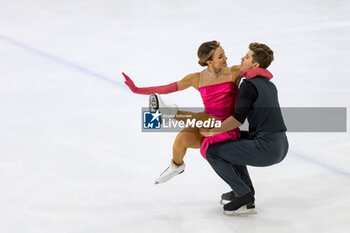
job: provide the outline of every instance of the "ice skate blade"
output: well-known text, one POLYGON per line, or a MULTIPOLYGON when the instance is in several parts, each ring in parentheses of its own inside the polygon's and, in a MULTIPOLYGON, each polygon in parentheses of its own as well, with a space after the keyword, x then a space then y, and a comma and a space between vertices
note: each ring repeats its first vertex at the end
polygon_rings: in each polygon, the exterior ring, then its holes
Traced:
POLYGON ((239 209, 234 211, 230 211, 224 210, 224 215, 229 216, 242 216, 255 215, 258 213, 254 210, 256 209, 247 209, 246 207, 242 207, 239 209))
MULTIPOLYGON (((255 207, 255 203, 249 203, 251 204, 247 204, 246 207, 248 209, 254 209, 255 207)), ((228 200, 221 199, 220 204, 224 205, 229 203, 232 201, 228 200)))

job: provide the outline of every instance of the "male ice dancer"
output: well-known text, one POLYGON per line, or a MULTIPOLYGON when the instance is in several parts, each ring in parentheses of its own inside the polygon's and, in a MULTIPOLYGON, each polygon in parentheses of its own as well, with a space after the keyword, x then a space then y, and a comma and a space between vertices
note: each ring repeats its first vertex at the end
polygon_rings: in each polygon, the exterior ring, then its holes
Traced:
POLYGON ((270 81, 272 74, 266 70, 273 60, 273 52, 267 45, 256 43, 250 43, 248 52, 241 60, 241 73, 246 79, 241 83, 235 112, 232 116, 226 119, 222 124, 220 128, 208 129, 201 129, 201 135, 208 137, 223 132, 231 130, 242 125, 247 118, 249 125, 249 132, 244 136, 237 140, 231 140, 210 145, 206 153, 207 160, 218 175, 231 187, 232 192, 222 194, 222 201, 230 201, 223 208, 225 214, 235 214, 235 211, 244 206, 248 208, 254 208, 255 194, 253 186, 246 165, 262 167, 269 166, 281 162, 286 156, 288 149, 288 141, 285 133, 286 129, 281 112, 278 100, 276 86, 270 81))

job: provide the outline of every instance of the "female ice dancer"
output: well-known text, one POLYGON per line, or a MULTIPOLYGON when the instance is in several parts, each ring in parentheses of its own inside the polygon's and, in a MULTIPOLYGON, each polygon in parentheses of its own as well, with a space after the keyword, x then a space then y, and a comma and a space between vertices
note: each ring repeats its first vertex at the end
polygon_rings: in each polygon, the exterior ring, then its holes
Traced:
MULTIPOLYGON (((171 83, 167 85, 138 88, 127 75, 123 73, 125 80, 125 84, 129 87, 131 91, 137 94, 154 94, 152 93, 166 94, 186 89, 192 87, 198 90, 201 95, 205 109, 205 114, 194 114, 197 119, 204 119, 213 116, 222 121, 231 116, 234 112, 236 102, 238 94, 238 87, 240 80, 240 66, 227 67, 226 57, 223 49, 217 41, 204 42, 199 48, 197 54, 199 59, 198 63, 202 66, 208 67, 200 72, 189 74, 179 81, 171 83)), ((238 128, 209 137, 204 137, 199 133, 199 129, 185 128, 177 135, 173 147, 173 158, 169 166, 159 177, 156 181, 156 184, 165 182, 184 171, 185 167, 184 158, 187 148, 199 148, 202 155, 205 159, 205 153, 209 145, 215 143, 227 140, 231 140, 239 138, 240 132, 238 128)), ((156 95, 160 105, 165 107, 158 94, 156 95)), ((183 114, 186 112, 177 111, 177 114, 183 114)))

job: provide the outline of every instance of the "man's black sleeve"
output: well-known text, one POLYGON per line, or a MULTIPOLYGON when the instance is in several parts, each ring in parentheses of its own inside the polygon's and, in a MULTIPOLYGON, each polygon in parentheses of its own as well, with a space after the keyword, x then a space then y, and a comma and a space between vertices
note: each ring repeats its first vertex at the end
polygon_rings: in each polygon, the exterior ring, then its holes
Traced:
POLYGON ((253 84, 249 82, 244 80, 241 84, 239 89, 238 98, 236 105, 235 113, 233 115, 234 118, 243 124, 248 115, 250 109, 252 105, 258 97, 258 93, 256 88, 253 84))

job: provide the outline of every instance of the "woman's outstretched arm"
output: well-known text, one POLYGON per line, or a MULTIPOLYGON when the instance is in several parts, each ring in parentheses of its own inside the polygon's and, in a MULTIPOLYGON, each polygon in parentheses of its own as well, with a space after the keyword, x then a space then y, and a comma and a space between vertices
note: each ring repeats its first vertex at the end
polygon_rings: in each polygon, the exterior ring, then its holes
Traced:
POLYGON ((131 79, 131 78, 124 73, 122 73, 125 79, 124 83, 129 87, 131 91, 137 94, 143 94, 147 95, 155 93, 162 94, 167 94, 186 89, 191 86, 192 86, 197 89, 198 89, 199 81, 199 73, 196 73, 190 74, 186 76, 182 79, 180 81, 171 83, 166 85, 157 86, 149 87, 137 87, 131 79))

